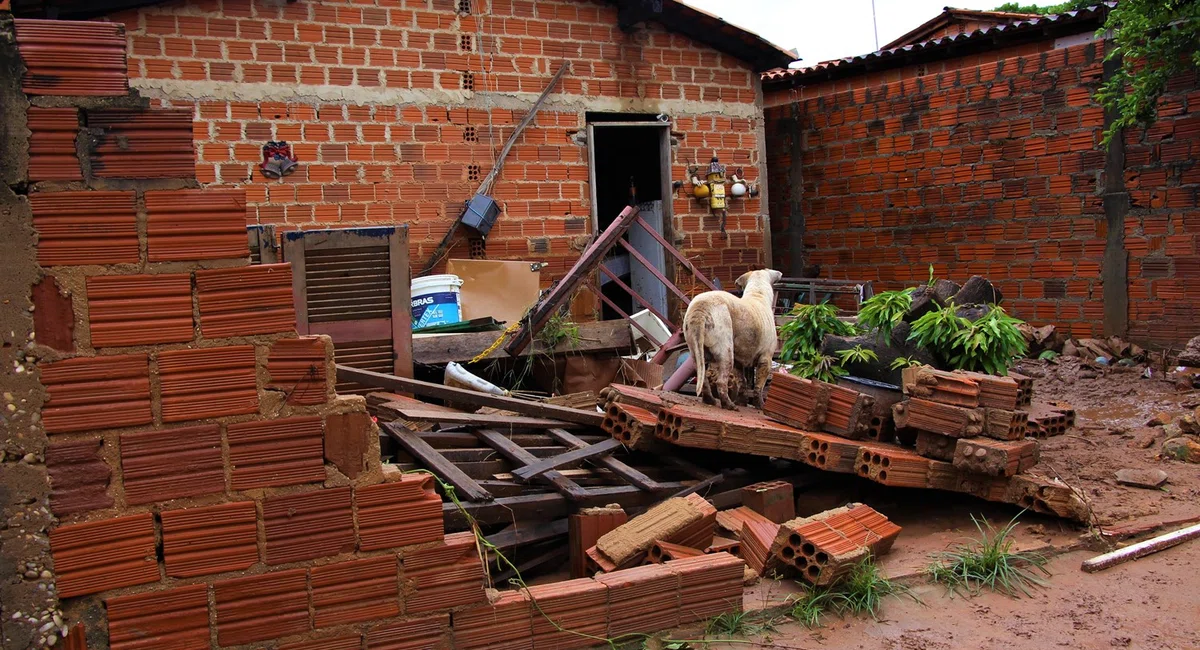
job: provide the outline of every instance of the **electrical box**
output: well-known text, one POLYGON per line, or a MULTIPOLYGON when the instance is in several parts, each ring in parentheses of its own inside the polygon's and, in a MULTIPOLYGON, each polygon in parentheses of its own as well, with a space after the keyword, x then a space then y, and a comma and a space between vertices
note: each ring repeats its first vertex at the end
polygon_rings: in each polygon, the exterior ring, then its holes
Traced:
POLYGON ((495 223, 500 211, 499 207, 495 200, 485 195, 477 194, 468 203, 462 221, 464 225, 474 230, 483 236, 487 235, 495 223))

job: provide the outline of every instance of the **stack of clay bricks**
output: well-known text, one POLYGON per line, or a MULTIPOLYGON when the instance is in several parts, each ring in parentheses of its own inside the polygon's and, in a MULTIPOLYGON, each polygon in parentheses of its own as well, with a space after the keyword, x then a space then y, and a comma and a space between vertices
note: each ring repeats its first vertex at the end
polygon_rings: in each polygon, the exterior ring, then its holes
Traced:
POLYGON ((720 529, 737 534, 741 542, 743 556, 749 568, 761 575, 793 575, 815 585, 831 585, 868 556, 877 557, 887 553, 902 529, 868 506, 860 504, 849 505, 809 517, 793 518, 780 522, 774 521, 748 506, 718 512, 717 521, 720 529))
MULTIPOLYGON (((685 497, 669 499, 653 506, 645 512, 612 529, 598 538, 595 544, 586 550, 590 571, 610 572, 643 564, 655 544, 665 544, 696 549, 702 553, 713 544, 716 524, 716 510, 708 501, 696 494, 692 494, 685 497)), ((661 545, 657 557, 663 558, 661 545)))
POLYGON ((616 385, 601 390, 601 407, 605 412, 604 429, 619 440, 645 450, 664 444, 794 460, 825 471, 854 474, 890 486, 965 492, 989 500, 1019 504, 1039 512, 1084 521, 1089 509, 1083 497, 1058 480, 1025 473, 1037 448, 1021 439, 1028 421, 1044 422, 1047 430, 1062 430, 1075 414, 1060 406, 1027 406, 1032 393, 1030 380, 961 373, 943 373, 957 378, 959 384, 976 386, 967 396, 948 397, 948 387, 922 397, 876 396, 847 385, 836 385, 777 372, 771 378, 762 413, 752 409, 724 410, 680 394, 616 385), (946 439, 924 436, 923 451, 939 441, 945 461, 884 439, 913 437, 921 427, 946 439), (958 438, 970 438, 955 465, 958 438), (656 420, 654 439, 646 436, 651 416, 656 420), (944 402, 948 399, 974 401, 972 406, 944 402), (917 421, 912 420, 912 405, 916 400, 917 421))

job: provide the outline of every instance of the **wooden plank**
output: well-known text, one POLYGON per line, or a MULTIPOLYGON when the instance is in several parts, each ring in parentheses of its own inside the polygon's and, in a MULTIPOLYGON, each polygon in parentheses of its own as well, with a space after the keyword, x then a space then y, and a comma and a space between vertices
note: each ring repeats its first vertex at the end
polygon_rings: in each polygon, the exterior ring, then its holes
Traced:
POLYGON ((388 239, 391 305, 392 347, 394 354, 394 375, 405 377, 413 377, 413 363, 411 308, 411 278, 409 248, 409 228, 406 223, 397 226, 388 239))
MULTIPOLYGON (((477 448, 458 448, 437 450, 442 456, 453 463, 479 462, 497 459, 497 450, 489 446, 477 448)), ((562 453, 562 448, 557 446, 535 447, 524 448, 534 459, 549 458, 562 453)), ((525 462, 518 462, 516 466, 523 466, 525 462)))
MULTIPOLYGON (((539 340, 521 352, 520 357, 536 355, 610 353, 615 354, 627 354, 634 350, 633 338, 628 322, 621 320, 578 323, 580 331, 578 344, 572 347, 569 341, 564 341, 551 349, 539 340)), ((475 332, 471 333, 428 335, 417 334, 413 338, 413 355, 416 362, 424 364, 434 365, 452 362, 465 363, 470 361, 493 344, 501 332, 475 332)), ((503 348, 498 348, 484 358, 490 360, 511 358, 503 348)))
MULTIPOLYGON (((611 503, 616 503, 627 509, 659 501, 661 497, 633 486, 617 486, 605 488, 588 488, 582 501, 573 503, 560 494, 552 493, 499 498, 489 502, 461 502, 461 510, 455 503, 443 503, 444 524, 448 533, 471 528, 464 512, 481 525, 510 524, 515 522, 546 521, 565 517, 577 508, 602 506, 611 503)), ((663 484, 667 490, 676 490, 688 487, 686 483, 673 482, 663 484)))
POLYGON ((290 263, 292 272, 293 305, 296 317, 296 328, 299 335, 309 335, 309 324, 307 304, 307 296, 305 250, 305 240, 298 237, 289 238, 285 235, 282 242, 282 250, 284 261, 290 263))
MULTIPOLYGON (((631 484, 648 491, 662 491, 661 485, 650 477, 619 460, 610 456, 604 456, 592 462, 612 472, 631 484)), ((550 428, 546 433, 565 446, 575 449, 587 448, 590 444, 561 429, 550 428)))
POLYGON ((431 447, 414 432, 396 423, 385 423, 382 428, 410 454, 421 462, 443 480, 453 486, 459 494, 471 501, 490 501, 494 497, 437 451, 431 447))
POLYGON ((635 207, 629 206, 624 209, 613 222, 584 252, 569 272, 555 286, 546 297, 535 306, 528 320, 515 332, 505 348, 509 355, 519 355, 531 342, 536 334, 559 308, 567 300, 590 278, 597 265, 601 263, 610 248, 627 232, 638 212, 635 207))
POLYGON ((527 480, 559 467, 595 457, 611 454, 615 449, 622 448, 622 444, 613 438, 593 445, 572 450, 554 457, 527 464, 525 467, 515 469, 513 473, 518 479, 527 480))
POLYGON ((559 428, 580 428, 584 425, 551 419, 504 415, 471 413, 427 409, 397 403, 392 407, 403 419, 420 422, 431 422, 477 426, 534 429, 559 428))
MULTIPOLYGON (((478 447, 479 441, 477 437, 471 433, 464 431, 443 431, 433 432, 420 432, 419 436, 436 449, 461 448, 469 448, 478 447)), ((517 444, 525 448, 554 446, 557 442, 555 438, 545 434, 529 434, 519 433, 506 436, 517 444)), ((577 437, 586 444, 590 444, 604 440, 609 436, 586 435, 577 437)))
POLYGON ((354 368, 339 363, 336 367, 338 381, 354 382, 393 391, 477 406, 488 406, 515 412, 532 417, 545 417, 598 427, 603 423, 603 413, 575 409, 446 386, 403 377, 354 368))
MULTIPOLYGON (((480 429, 474 432, 484 442, 513 462, 522 465, 539 462, 538 458, 523 448, 515 444, 498 431, 487 429, 480 429)), ((540 478, 551 485, 555 490, 574 500, 582 499, 585 495, 583 488, 557 471, 546 471, 540 478)))
POLYGON ((566 535, 568 531, 568 519, 559 519, 553 521, 524 526, 518 524, 486 538, 489 543, 502 551, 522 545, 544 541, 566 535))

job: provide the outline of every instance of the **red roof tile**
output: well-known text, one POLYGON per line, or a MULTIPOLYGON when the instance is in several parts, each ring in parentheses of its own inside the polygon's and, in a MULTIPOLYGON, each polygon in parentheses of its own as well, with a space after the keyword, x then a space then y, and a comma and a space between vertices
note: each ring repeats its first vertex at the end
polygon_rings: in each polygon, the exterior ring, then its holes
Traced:
POLYGON ((311 628, 308 609, 307 574, 306 569, 295 569, 222 581, 214 582, 217 636, 219 644, 223 646, 246 644, 306 632, 311 628))
POLYGON ((208 585, 196 584, 168 590, 110 598, 106 600, 110 650, 149 650, 161 648, 184 650, 206 650, 210 643, 208 600, 208 585))
POLYGON ((326 478, 323 461, 322 422, 320 416, 313 416, 229 424, 227 428, 232 482, 232 489, 238 490, 319 482, 326 478))
POLYGON ((19 51, 26 68, 22 81, 22 91, 31 95, 107 96, 123 96, 128 94, 125 27, 120 23, 25 19, 16 19, 14 23, 19 51))
POLYGON ((174 577, 193 577, 246 569, 258 562, 257 529, 257 515, 255 503, 249 501, 222 504, 214 506, 173 510, 166 510, 161 513, 164 559, 167 575, 174 577))
POLYGON ((301 337, 296 339, 282 339, 272 344, 268 362, 268 370, 270 377, 268 388, 285 391, 288 404, 309 405, 323 404, 328 397, 326 338, 318 337, 301 337))
POLYGON ((311 571, 312 601, 315 618, 315 627, 319 628, 395 617, 401 613, 399 584, 399 560, 393 554, 379 557, 314 567, 311 571))
POLYGON ((91 339, 93 347, 118 347, 192 341, 194 337, 192 313, 191 274, 174 274, 117 276, 93 276, 86 279, 91 339))
POLYGON ((156 554, 156 543, 153 516, 150 512, 128 516, 57 527, 50 532, 51 549, 57 581, 59 597, 63 598, 100 592, 121 587, 156 582, 160 577, 156 554))
POLYGON ((89 192, 73 192, 33 193, 29 197, 33 215, 33 224, 38 233, 38 264, 45 266, 135 263, 139 262, 139 250, 134 193, 113 191, 89 192))
POLYGON ((522 591, 505 591, 495 601, 453 613, 453 631, 455 647, 465 650, 487 649, 496 650, 533 650, 532 620, 533 616, 532 606, 526 593, 522 591))
POLYGON ((140 504, 166 501, 177 498, 225 492, 225 481, 220 430, 217 424, 124 434, 119 438, 124 492, 127 504, 140 504))
POLYGON ((206 338, 214 338, 295 331, 296 322, 293 303, 292 272, 290 263, 256 265, 238 268, 202 270, 196 272, 199 301, 201 331, 206 338))
POLYGON ((430 548, 407 552, 403 561, 403 574, 406 585, 406 613, 430 612, 482 602, 485 598, 484 587, 484 570, 477 551, 475 537, 471 532, 446 535, 444 544, 430 548))
POLYGON ((64 352, 73 352, 75 348, 73 332, 75 320, 71 295, 64 294, 54 276, 46 275, 31 287, 31 299, 34 307, 33 318, 37 343, 64 352))
POLYGON ((401 481, 359 488, 354 491, 358 517, 359 548, 364 551, 393 548, 443 540, 444 534, 441 499, 433 489, 432 477, 424 474, 411 474, 403 477, 401 481))
POLYGON ((50 395, 42 412, 44 427, 48 433, 65 433, 148 424, 153 421, 150 405, 149 369, 145 353, 128 355, 73 358, 42 365, 41 379, 50 395))
POLYGON ((276 565, 336 555, 354 550, 353 516, 351 506, 351 488, 345 487, 267 498, 262 504, 266 544, 266 563, 276 565))
POLYGON ((428 650, 432 648, 448 647, 446 639, 450 621, 447 614, 439 615, 380 625, 370 629, 366 636, 368 650, 428 650))
POLYGON ((246 200, 244 188, 223 189, 149 191, 144 194, 147 216, 148 253, 150 262, 210 259, 247 258, 249 253, 246 225, 246 200))
POLYGON ((258 403, 255 350, 252 345, 167 351, 158 353, 158 367, 162 390, 162 417, 165 422, 175 422, 258 412, 258 403))
POLYGON ((30 130, 28 176, 31 181, 58 180, 82 180, 82 172, 75 146, 75 141, 79 131, 78 111, 74 108, 53 108, 29 107, 27 117, 27 125, 30 130))
POLYGON ((375 435, 371 427, 370 414, 363 412, 352 412, 326 415, 324 430, 324 454, 326 461, 330 462, 349 478, 354 479, 365 470, 366 456, 371 450, 369 436, 375 435))
POLYGON ((52 487, 50 499, 51 508, 55 515, 61 517, 78 512, 83 512, 111 507, 114 499, 107 493, 112 471, 100 455, 102 439, 67 442, 51 442, 46 449, 45 460, 52 487))
POLYGON ((193 178, 195 174, 195 161, 193 145, 192 110, 142 110, 113 109, 113 110, 87 110, 88 129, 95 133, 90 155, 91 170, 96 177, 108 178, 193 178))

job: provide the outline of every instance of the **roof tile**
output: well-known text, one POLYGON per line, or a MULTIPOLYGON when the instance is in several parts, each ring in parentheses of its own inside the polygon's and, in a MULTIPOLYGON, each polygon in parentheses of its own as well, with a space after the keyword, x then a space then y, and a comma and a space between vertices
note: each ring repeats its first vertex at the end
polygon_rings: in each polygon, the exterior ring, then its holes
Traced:
POLYGON ((178 498, 224 492, 225 484, 220 430, 217 424, 124 434, 119 438, 124 492, 128 504, 141 504, 165 501, 178 498))
POLYGON ((57 527, 50 532, 51 551, 57 577, 58 595, 63 598, 100 592, 121 587, 156 582, 160 577, 157 561, 153 514, 143 513, 128 516, 57 527))
POLYGON ((29 198, 33 214, 33 224, 38 233, 38 263, 43 266, 137 263, 139 259, 139 250, 134 192, 109 191, 89 192, 72 192, 32 193, 29 198))
POLYGON ((91 276, 86 281, 92 347, 119 347, 165 343, 189 342, 194 338, 190 274, 170 274, 117 276, 91 276))
POLYGON ((257 515, 255 502, 247 501, 221 504, 213 506, 165 511, 161 512, 164 559, 167 575, 174 577, 192 577, 247 569, 258 562, 257 527, 257 515))
POLYGON ((64 433, 149 424, 153 421, 150 404, 149 367, 145 353, 118 356, 78 357, 46 364, 41 368, 41 379, 49 394, 49 398, 42 412, 44 427, 49 434, 64 433))

